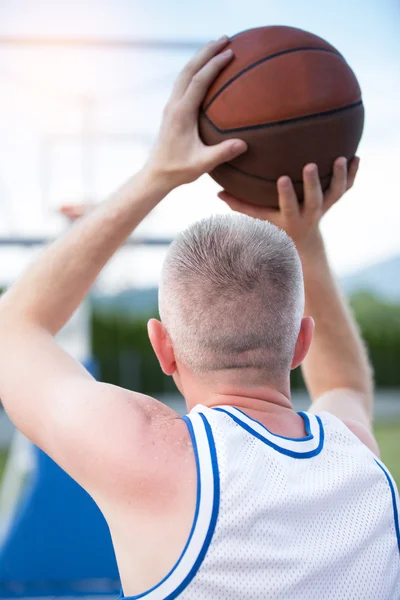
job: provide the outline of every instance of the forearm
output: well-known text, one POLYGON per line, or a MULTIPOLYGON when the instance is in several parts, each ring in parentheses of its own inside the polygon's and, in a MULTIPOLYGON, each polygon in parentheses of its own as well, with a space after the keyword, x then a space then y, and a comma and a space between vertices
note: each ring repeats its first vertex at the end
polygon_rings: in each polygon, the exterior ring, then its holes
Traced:
POLYGON ((106 263, 148 213, 152 210, 169 191, 164 182, 142 172, 130 180, 111 197, 78 224, 64 237, 49 246, 39 258, 10 290, 5 294, 0 302, 0 321, 2 325, 28 323, 42 327, 54 335, 66 323, 85 296, 106 263))
POLYGON ((310 350, 302 366, 304 377, 311 396, 314 400, 324 393, 333 389, 344 388, 365 394, 366 409, 370 412, 372 401, 373 380, 367 353, 356 324, 348 306, 341 294, 330 269, 321 236, 313 246, 300 254, 302 261, 305 284, 305 314, 313 317, 315 321, 315 331, 310 350))

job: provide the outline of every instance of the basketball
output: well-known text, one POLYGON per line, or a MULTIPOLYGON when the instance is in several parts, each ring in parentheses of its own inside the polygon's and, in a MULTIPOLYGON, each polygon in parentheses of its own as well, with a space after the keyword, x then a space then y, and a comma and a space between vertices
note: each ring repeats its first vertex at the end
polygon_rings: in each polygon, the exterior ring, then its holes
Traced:
POLYGON ((233 137, 243 139, 248 145, 247 152, 230 162, 220 165, 210 174, 224 189, 240 199, 253 204, 278 208, 277 179, 287 174, 292 180, 300 201, 303 195, 302 170, 306 164, 312 162, 318 165, 321 182, 324 189, 329 186, 334 160, 340 156, 353 159, 363 131, 364 113, 360 87, 354 73, 338 50, 320 37, 300 29, 283 26, 268 26, 245 31, 231 38, 227 47, 233 50, 234 58, 213 83, 205 98, 199 118, 200 135, 206 144, 211 145, 233 137))

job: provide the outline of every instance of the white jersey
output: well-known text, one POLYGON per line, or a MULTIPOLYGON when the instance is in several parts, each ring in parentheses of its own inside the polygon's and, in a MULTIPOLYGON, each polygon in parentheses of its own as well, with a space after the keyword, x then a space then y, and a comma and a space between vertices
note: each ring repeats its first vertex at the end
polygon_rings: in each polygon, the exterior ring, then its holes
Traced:
POLYGON ((238 409, 228 406, 211 409, 198 405, 185 417, 195 450, 198 478, 197 502, 193 526, 185 548, 176 565, 161 583, 138 597, 147 600, 171 600, 178 597, 185 600, 400 600, 400 540, 398 506, 399 499, 395 483, 385 467, 374 455, 340 420, 328 413, 298 413, 303 417, 307 436, 298 440, 276 435, 238 409))

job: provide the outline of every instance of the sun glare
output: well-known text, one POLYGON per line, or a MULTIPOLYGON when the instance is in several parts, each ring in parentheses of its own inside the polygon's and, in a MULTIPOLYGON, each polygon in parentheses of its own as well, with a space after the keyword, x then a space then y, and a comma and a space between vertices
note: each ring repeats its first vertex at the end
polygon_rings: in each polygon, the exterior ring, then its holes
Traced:
POLYGON ((104 57, 102 51, 76 48, 49 47, 44 48, 8 49, 1 58, 4 74, 3 80, 16 108, 33 117, 36 126, 50 132, 54 129, 67 129, 79 127, 79 109, 87 98, 95 98, 102 95, 114 87, 112 68, 109 57, 104 57))

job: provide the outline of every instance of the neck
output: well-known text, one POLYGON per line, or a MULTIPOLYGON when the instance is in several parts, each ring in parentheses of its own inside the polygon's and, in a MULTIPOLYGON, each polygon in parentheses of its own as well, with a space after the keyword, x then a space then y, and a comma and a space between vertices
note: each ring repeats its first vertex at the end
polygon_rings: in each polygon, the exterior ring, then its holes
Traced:
POLYGON ((254 386, 241 386, 229 384, 224 384, 207 385, 197 382, 185 387, 183 391, 189 412, 196 404, 201 404, 208 407, 222 406, 227 405, 234 406, 243 410, 252 412, 270 414, 275 414, 282 411, 282 409, 293 409, 292 403, 290 399, 290 392, 289 383, 283 386, 262 385, 254 386))

